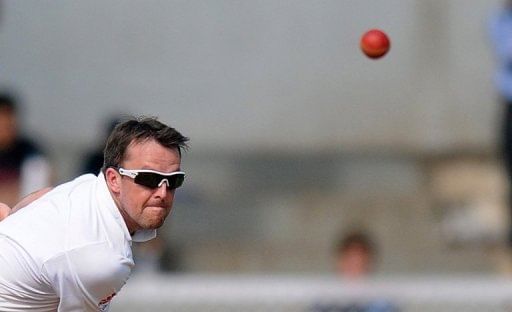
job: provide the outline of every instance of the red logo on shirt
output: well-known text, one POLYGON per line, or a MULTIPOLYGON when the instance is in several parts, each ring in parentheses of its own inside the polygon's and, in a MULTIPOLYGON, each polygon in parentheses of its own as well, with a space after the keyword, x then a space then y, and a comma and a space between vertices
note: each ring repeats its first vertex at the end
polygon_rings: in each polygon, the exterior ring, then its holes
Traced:
POLYGON ((115 292, 100 301, 98 305, 98 306, 100 309, 100 311, 106 311, 106 308, 109 306, 110 302, 112 299, 116 294, 115 292))

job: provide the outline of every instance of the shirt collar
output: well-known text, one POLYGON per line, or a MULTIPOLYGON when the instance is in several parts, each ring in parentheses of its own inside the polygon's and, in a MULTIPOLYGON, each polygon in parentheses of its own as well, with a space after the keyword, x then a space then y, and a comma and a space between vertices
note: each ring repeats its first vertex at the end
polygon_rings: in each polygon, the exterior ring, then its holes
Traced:
POLYGON ((130 235, 129 231, 123 218, 108 189, 105 178, 101 171, 97 177, 98 193, 98 197, 100 198, 100 202, 111 212, 116 221, 120 226, 123 231, 125 237, 127 241, 144 242, 155 238, 157 233, 156 229, 146 230, 140 230, 136 231, 133 235, 130 235))

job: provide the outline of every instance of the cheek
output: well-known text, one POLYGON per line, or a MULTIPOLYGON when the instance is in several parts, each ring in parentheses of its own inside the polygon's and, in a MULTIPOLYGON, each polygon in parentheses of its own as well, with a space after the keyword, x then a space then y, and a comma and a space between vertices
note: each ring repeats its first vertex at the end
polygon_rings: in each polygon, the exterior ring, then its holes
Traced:
POLYGON ((126 187, 122 189, 120 196, 121 198, 121 203, 124 209, 131 214, 140 214, 143 206, 144 206, 151 196, 151 192, 146 191, 146 190, 134 187, 126 187))

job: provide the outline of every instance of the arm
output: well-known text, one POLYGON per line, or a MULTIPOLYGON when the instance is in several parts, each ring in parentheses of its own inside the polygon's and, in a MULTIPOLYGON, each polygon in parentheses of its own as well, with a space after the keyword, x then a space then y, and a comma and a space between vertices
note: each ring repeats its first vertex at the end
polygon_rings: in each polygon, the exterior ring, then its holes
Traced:
POLYGON ((51 187, 47 187, 47 188, 42 189, 32 193, 26 196, 19 201, 12 209, 4 203, 0 203, 0 221, 4 219, 9 215, 28 205, 48 192, 52 189, 51 187))

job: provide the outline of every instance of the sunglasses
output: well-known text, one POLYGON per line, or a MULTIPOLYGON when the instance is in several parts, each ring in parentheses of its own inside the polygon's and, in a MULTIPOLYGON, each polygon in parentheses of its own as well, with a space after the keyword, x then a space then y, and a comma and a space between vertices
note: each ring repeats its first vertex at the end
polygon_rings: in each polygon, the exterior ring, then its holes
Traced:
POLYGON ((179 187, 183 184, 185 176, 185 172, 179 171, 168 173, 164 173, 152 170, 130 170, 122 168, 116 168, 121 175, 129 177, 133 179, 135 183, 152 189, 158 188, 165 182, 169 190, 173 190, 179 187))

